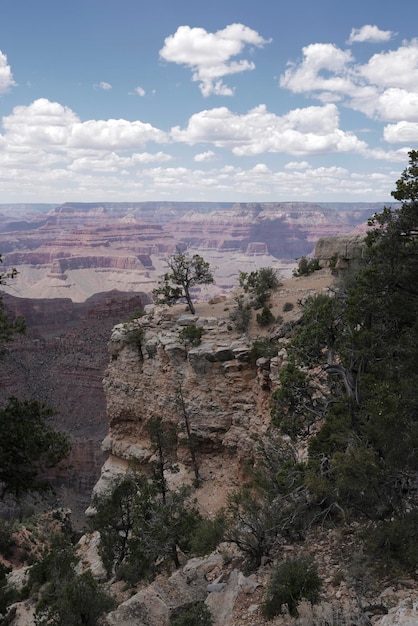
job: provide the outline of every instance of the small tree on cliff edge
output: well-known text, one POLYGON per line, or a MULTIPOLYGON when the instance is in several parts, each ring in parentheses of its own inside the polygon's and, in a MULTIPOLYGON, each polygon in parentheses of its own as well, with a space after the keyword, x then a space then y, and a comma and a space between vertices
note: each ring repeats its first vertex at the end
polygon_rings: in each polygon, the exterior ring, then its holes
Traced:
POLYGON ((192 301, 190 293, 190 289, 196 285, 201 284, 209 284, 214 282, 213 276, 208 263, 201 256, 196 254, 191 256, 186 252, 178 252, 166 261, 170 271, 165 273, 157 288, 153 292, 156 302, 171 305, 178 301, 181 297, 185 297, 190 311, 194 316, 195 308, 192 301))

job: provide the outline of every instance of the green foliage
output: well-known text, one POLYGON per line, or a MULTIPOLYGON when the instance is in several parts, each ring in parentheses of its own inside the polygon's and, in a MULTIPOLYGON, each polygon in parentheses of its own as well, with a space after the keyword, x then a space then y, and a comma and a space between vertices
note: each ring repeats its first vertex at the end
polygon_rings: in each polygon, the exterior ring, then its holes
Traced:
POLYGON ((273 425, 280 427, 282 432, 294 438, 301 434, 306 434, 314 422, 321 418, 323 414, 323 400, 319 385, 307 373, 296 364, 295 360, 291 359, 282 367, 279 376, 279 387, 272 393, 272 404, 271 415, 273 425))
POLYGON ((160 282, 159 287, 152 292, 156 302, 170 305, 174 304, 182 297, 186 298, 187 305, 191 313, 195 315, 195 308, 192 301, 190 291, 194 286, 213 283, 214 279, 209 264, 201 256, 196 254, 191 257, 188 253, 179 251, 167 260, 169 271, 164 274, 163 278, 160 282))
POLYGON ((275 320, 274 316, 271 311, 269 307, 266 306, 265 305, 260 313, 256 315, 256 320, 259 326, 264 327, 270 326, 275 320))
POLYGON ((369 552, 369 561, 381 575, 389 576, 410 575, 415 577, 417 573, 418 551, 418 511, 414 510, 406 514, 399 519, 381 522, 367 532, 366 537, 366 545, 369 552))
POLYGON ((283 605, 287 605, 290 615, 297 617, 298 614, 297 607, 300 601, 304 599, 314 604, 318 601, 320 591, 322 586, 322 582, 318 574, 317 567, 313 560, 308 557, 298 557, 289 559, 276 566, 272 572, 262 607, 263 613, 266 617, 271 619, 282 612, 283 605))
POLYGON ((261 357, 268 358, 272 358, 278 355, 278 345, 276 341, 266 338, 258 339, 253 342, 251 349, 251 359, 256 360, 261 357))
POLYGON ((309 443, 309 457, 305 483, 324 511, 338 511, 342 514, 380 519, 391 515, 394 519, 417 506, 413 487, 418 479, 418 423, 416 419, 418 404, 416 392, 418 381, 418 290, 415 283, 418 272, 418 247, 417 226, 418 200, 418 151, 411 151, 409 166, 402 175, 392 195, 403 204, 395 209, 387 208, 370 219, 365 251, 357 267, 351 272, 341 273, 339 282, 328 295, 322 293, 304 302, 300 323, 293 328, 291 340, 287 347, 289 359, 280 376, 280 387, 274 392, 272 415, 273 423, 294 437, 307 434, 313 422, 319 425, 309 443))
POLYGON ((128 323, 140 318, 144 316, 146 312, 140 307, 138 307, 130 311, 125 320, 125 323, 128 323))
POLYGON ((283 306, 283 312, 288 312, 294 309, 294 304, 291 302, 285 302, 283 306))
POLYGON ((179 339, 181 343, 185 343, 189 344, 193 346, 198 346, 201 342, 201 337, 203 333, 203 329, 193 325, 188 325, 181 330, 179 334, 179 339))
POLYGON ((225 512, 222 509, 213 519, 209 518, 202 518, 197 525, 191 538, 190 548, 192 553, 198 556, 204 556, 211 553, 224 539, 226 528, 225 512))
POLYGON ((272 291, 278 288, 280 285, 276 272, 273 268, 268 267, 265 267, 255 270, 249 273, 239 271, 239 284, 242 289, 252 297, 252 305, 256 308, 261 308, 269 299, 272 291))
POLYGON ((298 261, 298 266, 296 270, 294 270, 293 275, 294 277, 307 276, 315 272, 316 271, 321 269, 319 259, 315 258, 309 260, 306 256, 302 256, 298 261))
POLYGON ((246 303, 242 297, 238 297, 236 300, 236 307, 230 314, 230 319, 234 324, 237 331, 244 334, 247 330, 251 319, 251 307, 246 303))
POLYGON ((82 624, 89 626, 97 626, 99 617, 104 613, 114 608, 116 603, 100 587, 89 571, 77 576, 75 569, 77 558, 73 545, 63 535, 57 534, 52 537, 50 546, 46 551, 42 559, 35 563, 29 573, 29 586, 32 590, 40 589, 35 615, 35 626, 78 626, 82 624))
POLYGON ((188 609, 184 610, 178 615, 171 618, 170 622, 170 626, 212 626, 214 622, 212 615, 208 607, 203 602, 199 602, 188 609))
POLYGON ((101 537, 100 552, 109 576, 116 572, 118 577, 129 576, 129 583, 135 584, 142 579, 152 579, 160 568, 172 562, 177 568, 180 564, 177 553, 177 547, 186 553, 190 551, 191 538, 202 517, 192 503, 187 502, 189 493, 185 488, 173 493, 166 490, 161 496, 158 485, 137 472, 130 472, 116 480, 109 494, 94 497, 93 502, 96 513, 90 522, 92 529, 99 530, 101 537))
POLYGON ((5 559, 11 556, 13 552, 13 548, 16 546, 16 541, 13 535, 14 528, 11 523, 5 520, 0 519, 0 553, 5 559))
POLYGON ((54 467, 68 455, 70 448, 68 437, 56 431, 49 426, 48 420, 55 412, 36 400, 20 401, 16 398, 10 398, 8 404, 0 410, 0 499, 4 498, 7 493, 17 499, 30 492, 44 492, 50 490, 50 484, 44 477, 45 470, 54 467))
POLYGON ((317 514, 318 510, 304 484, 306 466, 298 461, 295 449, 289 441, 271 433, 258 441, 257 456, 255 464, 249 470, 250 481, 247 486, 231 494, 225 511, 227 523, 225 539, 236 544, 245 555, 247 569, 251 570, 259 566, 263 557, 269 555, 285 539, 301 539, 317 514))
POLYGON ((142 347, 144 335, 144 329, 141 327, 135 327, 133 328, 128 328, 124 336, 124 341, 127 345, 131 345, 137 348, 142 359, 143 355, 142 347))
POLYGON ((177 433, 176 426, 170 423, 164 422, 160 415, 149 419, 146 425, 150 440, 150 448, 156 458, 151 462, 153 473, 153 480, 164 502, 166 501, 166 495, 168 490, 166 478, 166 471, 173 473, 178 472, 178 467, 174 461, 174 457, 177 441, 177 433))

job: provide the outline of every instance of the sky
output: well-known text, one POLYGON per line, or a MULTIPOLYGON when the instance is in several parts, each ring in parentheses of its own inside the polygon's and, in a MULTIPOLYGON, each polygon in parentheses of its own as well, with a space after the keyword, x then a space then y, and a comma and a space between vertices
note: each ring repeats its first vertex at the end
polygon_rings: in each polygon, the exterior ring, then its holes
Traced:
POLYGON ((121 201, 314 202, 386 202, 408 160, 408 150, 418 149, 418 5, 408 0, 393 2, 366 0, 340 3, 335 0, 209 0, 7 0, 1 0, 0 13, 0 203, 121 201))

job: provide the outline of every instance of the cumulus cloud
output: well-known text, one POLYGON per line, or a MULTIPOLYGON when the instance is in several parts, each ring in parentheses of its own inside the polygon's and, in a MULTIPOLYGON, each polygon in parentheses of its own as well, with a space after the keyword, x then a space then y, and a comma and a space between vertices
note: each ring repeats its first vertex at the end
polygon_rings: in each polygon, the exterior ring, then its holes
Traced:
POLYGON ((151 124, 138 121, 129 121, 122 119, 110 119, 108 120, 90 120, 82 123, 76 124, 71 128, 71 134, 68 141, 69 146, 73 147, 86 149, 115 150, 135 149, 139 147, 143 147, 146 143, 151 141, 162 143, 165 141, 165 132, 155 128, 151 124))
POLYGON ((384 136, 385 140, 389 143, 406 143, 410 142, 412 145, 416 145, 418 141, 418 123, 409 122, 405 121, 402 121, 395 124, 391 124, 386 126, 384 130, 384 136))
POLYGON ((224 76, 255 69, 255 63, 246 59, 230 60, 242 53, 246 45, 262 47, 270 41, 265 39, 255 31, 244 25, 235 23, 221 30, 211 33, 202 28, 192 28, 186 25, 178 28, 175 34, 166 38, 163 47, 160 51, 160 57, 165 60, 189 67, 192 71, 192 80, 198 83, 203 96, 216 95, 233 95, 233 89, 227 86, 222 80, 224 76))
POLYGON ((209 150, 202 153, 196 154, 194 157, 194 161, 197 162, 206 162, 212 160, 213 157, 215 153, 213 151, 209 150))
POLYGON ((296 93, 301 93, 315 91, 324 91, 332 93, 350 92, 353 88, 353 83, 347 68, 353 59, 349 50, 343 51, 333 44, 316 43, 302 48, 303 60, 298 64, 292 64, 280 78, 280 85, 296 93), (322 70, 326 75, 321 75, 322 70))
POLYGON ((359 73, 362 78, 366 79, 371 83, 380 87, 386 88, 397 87, 406 89, 417 92, 418 90, 418 39, 415 39, 410 42, 403 43, 398 49, 374 54, 367 63, 359 67, 359 73))
POLYGON ((174 127, 171 132, 172 138, 176 141, 184 142, 193 145, 200 142, 211 143, 217 147, 229 149, 236 155, 241 156, 255 155, 265 152, 287 153, 298 155, 353 151, 362 153, 366 148, 366 144, 358 139, 353 133, 342 131, 339 127, 339 116, 337 108, 333 103, 318 107, 313 106, 294 110, 282 116, 278 116, 268 111, 265 105, 261 105, 242 115, 236 115, 224 107, 206 110, 191 116, 187 128, 174 127))
POLYGON ((145 88, 144 90, 141 86, 137 86, 134 90, 135 93, 141 97, 144 97, 146 93, 145 88))
POLYGON ((369 42, 374 43, 387 42, 393 37, 394 33, 391 31, 385 31, 380 29, 375 25, 365 25, 359 29, 353 28, 351 31, 348 41, 349 44, 357 42, 369 42))
POLYGON ((13 79, 13 78, 10 66, 8 64, 6 55, 0 51, 0 94, 5 93, 13 86, 16 84, 13 79))
POLYGON ((69 107, 41 98, 26 106, 18 106, 14 108, 12 114, 3 118, 3 125, 6 131, 5 141, 14 146, 32 146, 36 145, 48 149, 54 148, 63 151, 74 149, 112 151, 143 148, 148 142, 165 143, 167 139, 166 133, 154 127, 150 124, 139 121, 128 121, 123 119, 93 120, 81 122, 78 117, 69 107))
POLYGON ((418 39, 408 42, 404 42, 398 49, 376 53, 364 64, 357 63, 349 50, 342 50, 332 44, 312 44, 303 48, 303 59, 298 63, 290 63, 288 68, 280 78, 280 85, 295 93, 305 93, 327 103, 339 102, 352 109, 363 113, 369 117, 389 121, 405 119, 412 121, 417 121, 418 73, 418 39))

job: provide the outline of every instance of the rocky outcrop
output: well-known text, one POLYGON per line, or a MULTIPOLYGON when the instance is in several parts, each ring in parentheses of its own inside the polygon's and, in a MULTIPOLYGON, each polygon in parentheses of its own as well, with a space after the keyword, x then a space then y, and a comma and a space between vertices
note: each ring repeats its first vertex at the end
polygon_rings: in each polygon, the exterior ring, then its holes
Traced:
POLYGON ((315 258, 319 259, 323 266, 327 266, 332 261, 337 269, 343 269, 362 258, 365 248, 365 233, 334 237, 323 237, 318 240, 316 244, 314 254, 315 258))
POLYGON ((110 453, 110 460, 105 466, 105 483, 109 478, 109 462, 116 472, 118 467, 133 459, 146 464, 151 455, 146 424, 151 417, 160 416, 177 431, 177 456, 182 467, 181 480, 191 481, 191 467, 185 432, 185 413, 190 424, 193 436, 200 451, 214 460, 218 455, 222 465, 224 454, 231 454, 238 460, 249 455, 253 445, 252 436, 263 430, 265 419, 265 405, 269 397, 259 384, 256 366, 249 359, 250 340, 232 333, 226 316, 219 318, 208 315, 186 316, 177 309, 177 315, 165 308, 153 308, 145 316, 129 324, 118 324, 113 331, 109 347, 111 360, 104 380, 109 426, 109 433, 104 442, 104 449, 110 453), (191 322, 202 329, 202 342, 197 347, 182 343, 180 333, 191 322), (129 337, 140 328, 141 345, 130 342, 129 337))

